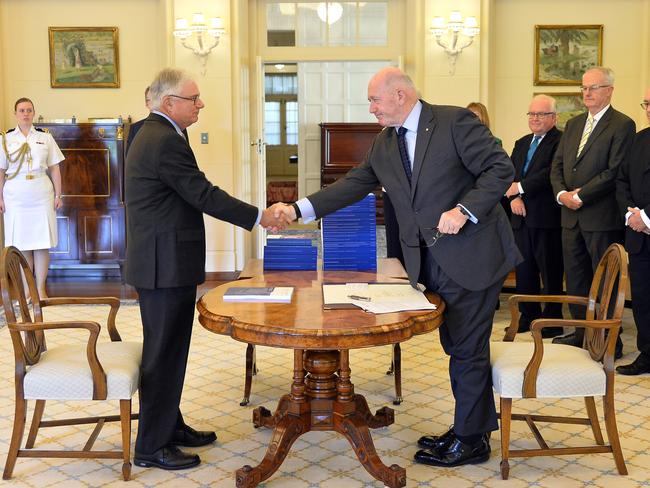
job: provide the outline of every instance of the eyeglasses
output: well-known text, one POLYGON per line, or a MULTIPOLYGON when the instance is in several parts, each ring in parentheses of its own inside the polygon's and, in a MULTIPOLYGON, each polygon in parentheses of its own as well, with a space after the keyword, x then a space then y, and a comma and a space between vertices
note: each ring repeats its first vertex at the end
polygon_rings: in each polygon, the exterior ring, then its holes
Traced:
POLYGON ((593 84, 595 85, 585 86, 581 86, 580 89, 583 92, 594 91, 598 90, 602 88, 611 87, 611 85, 603 85, 593 84))
POLYGON ((411 245, 407 244, 406 243, 407 247, 416 248, 429 248, 434 246, 438 240, 444 236, 445 234, 439 231, 437 227, 432 228, 425 228, 422 230, 429 231, 435 231, 432 237, 424 239, 424 245, 421 244, 417 245, 411 245))
POLYGON ((640 102, 640 106, 645 110, 648 110, 649 105, 650 107, 650 102, 645 101, 641 103, 640 102))
POLYGON ((200 99, 200 95, 199 94, 191 96, 192 97, 187 97, 171 94, 168 96, 172 97, 190 101, 194 104, 200 99))
POLYGON ((526 115, 530 118, 536 118, 540 119, 544 118, 548 116, 555 115, 555 112, 528 112, 526 115))

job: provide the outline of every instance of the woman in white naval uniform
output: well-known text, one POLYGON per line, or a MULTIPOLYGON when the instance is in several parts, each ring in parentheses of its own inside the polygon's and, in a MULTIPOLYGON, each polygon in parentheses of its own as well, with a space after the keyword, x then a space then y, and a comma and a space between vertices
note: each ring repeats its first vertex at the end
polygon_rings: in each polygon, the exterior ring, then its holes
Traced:
POLYGON ((1 136, 0 145, 0 212, 4 213, 4 246, 14 246, 21 250, 30 264, 35 275, 38 292, 41 298, 47 297, 45 286, 49 264, 49 249, 57 245, 57 227, 55 211, 61 206, 61 176, 59 163, 65 158, 51 135, 34 128, 33 119, 35 114, 33 102, 27 98, 19 98, 15 104, 15 114, 18 124, 16 128, 9 131, 1 136))

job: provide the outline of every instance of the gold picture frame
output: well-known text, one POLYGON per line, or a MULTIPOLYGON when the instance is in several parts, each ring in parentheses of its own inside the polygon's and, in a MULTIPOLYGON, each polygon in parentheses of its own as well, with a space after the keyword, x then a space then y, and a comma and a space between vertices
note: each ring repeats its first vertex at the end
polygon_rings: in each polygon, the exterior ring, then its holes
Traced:
POLYGON ((588 69, 602 64, 603 25, 535 25, 535 34, 534 85, 580 85, 582 74, 588 69))
POLYGON ((557 118, 556 127, 561 130, 564 130, 567 121, 577 115, 586 111, 583 101, 581 92, 556 92, 554 93, 548 92, 542 93, 534 93, 534 96, 541 94, 553 97, 556 101, 556 108, 557 118))
POLYGON ((51 88, 120 88, 118 27, 48 27, 51 88))

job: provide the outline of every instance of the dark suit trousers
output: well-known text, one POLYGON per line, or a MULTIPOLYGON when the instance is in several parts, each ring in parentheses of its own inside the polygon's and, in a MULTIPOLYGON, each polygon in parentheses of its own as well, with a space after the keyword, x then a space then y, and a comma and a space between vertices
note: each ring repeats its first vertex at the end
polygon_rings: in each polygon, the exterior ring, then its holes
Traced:
POLYGON ((632 296, 632 304, 633 314, 637 331, 637 344, 638 350, 646 355, 650 356, 650 301, 648 298, 650 294, 650 236, 646 236, 640 252, 635 254, 629 254, 629 273, 632 296))
POLYGON ((456 402, 454 417, 454 432, 461 436, 470 436, 498 429, 496 412, 493 396, 489 345, 495 310, 494 305, 498 298, 505 276, 484 290, 476 291, 466 290, 447 276, 438 265, 427 248, 423 248, 420 281, 425 284, 428 290, 438 293, 446 304, 446 311, 443 324, 439 329, 441 343, 446 353, 450 356, 449 369, 452 391, 456 402))
MULTIPOLYGON (((524 219, 519 228, 513 230, 515 241, 524 259, 516 268, 516 290, 517 294, 548 295, 563 295, 563 271, 561 228, 549 229, 531 228, 527 226, 524 219), (540 276, 542 285, 540 288, 540 276)), ((520 321, 520 329, 528 329, 532 321, 538 318, 562 318, 562 305, 558 303, 546 303, 543 312, 540 303, 520 303, 519 308, 521 314, 520 321)))
MULTIPOLYGON (((574 228, 562 228, 562 240, 564 264, 567 283, 567 295, 588 296, 594 273, 600 259, 611 243, 622 243, 624 238, 624 231, 613 231, 591 232, 581 230, 577 224, 574 228)), ((585 306, 569 305, 573 319, 584 319, 586 314, 585 306)))
POLYGON ((144 336, 139 395, 140 399, 139 423, 135 451, 140 454, 150 454, 168 444, 171 440, 175 427, 181 426, 183 422, 179 407, 184 380, 190 343, 196 298, 196 285, 185 287, 163 288, 153 290, 138 288, 140 307, 144 336))

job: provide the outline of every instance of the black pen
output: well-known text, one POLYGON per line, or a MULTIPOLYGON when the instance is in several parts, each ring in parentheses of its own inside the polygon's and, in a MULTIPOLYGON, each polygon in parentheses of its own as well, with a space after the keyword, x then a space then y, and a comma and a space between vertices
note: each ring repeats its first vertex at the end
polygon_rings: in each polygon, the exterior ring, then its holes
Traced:
POLYGON ((350 295, 346 296, 350 299, 355 300, 367 301, 371 301, 371 298, 369 297, 354 295, 350 295))

